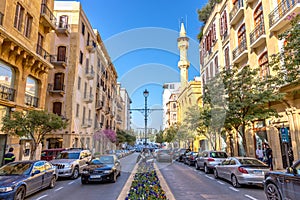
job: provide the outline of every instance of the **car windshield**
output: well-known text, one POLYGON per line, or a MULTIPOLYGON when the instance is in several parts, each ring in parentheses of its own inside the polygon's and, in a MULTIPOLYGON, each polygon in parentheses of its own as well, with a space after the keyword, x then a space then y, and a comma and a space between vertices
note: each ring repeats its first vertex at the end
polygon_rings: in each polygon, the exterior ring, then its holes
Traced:
POLYGON ((29 174, 32 166, 32 163, 30 163, 26 162, 26 163, 21 162, 18 162, 14 163, 10 163, 1 167, 0 170, 0 176, 11 175, 25 175, 29 174))
POLYGON ((259 166, 263 166, 267 165, 265 164, 259 160, 255 159, 245 159, 241 158, 237 160, 243 165, 248 165, 259 166))
POLYGON ((100 163, 105 164, 110 164, 114 163, 114 160, 112 156, 102 156, 98 159, 100 163))
POLYGON ((79 159, 79 157, 80 153, 78 152, 63 152, 59 154, 56 158, 57 159, 79 159))
POLYGON ((227 154, 224 152, 211 152, 210 155, 212 158, 227 158, 227 154))

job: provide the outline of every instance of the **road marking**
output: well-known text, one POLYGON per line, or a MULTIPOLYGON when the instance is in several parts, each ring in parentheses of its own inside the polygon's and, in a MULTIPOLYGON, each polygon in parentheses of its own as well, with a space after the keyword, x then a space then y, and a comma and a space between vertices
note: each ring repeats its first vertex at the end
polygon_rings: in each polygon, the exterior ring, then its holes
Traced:
POLYGON ((223 185, 226 184, 220 181, 217 181, 218 183, 223 185))
POLYGON ((58 191, 64 188, 62 187, 55 189, 55 191, 58 191))
POLYGON ((232 187, 230 187, 228 188, 234 191, 238 192, 239 190, 236 189, 232 187))
POLYGON ((206 177, 212 180, 213 180, 215 179, 207 175, 205 175, 206 177))
POLYGON ((49 195, 44 195, 40 197, 35 200, 39 200, 48 196, 49 195))
POLYGON ((194 169, 195 172, 199 171, 195 169, 194 169))
POLYGON ((257 199, 249 195, 245 194, 245 196, 253 200, 257 200, 257 199))
POLYGON ((69 185, 74 183, 76 181, 73 181, 68 183, 69 185))

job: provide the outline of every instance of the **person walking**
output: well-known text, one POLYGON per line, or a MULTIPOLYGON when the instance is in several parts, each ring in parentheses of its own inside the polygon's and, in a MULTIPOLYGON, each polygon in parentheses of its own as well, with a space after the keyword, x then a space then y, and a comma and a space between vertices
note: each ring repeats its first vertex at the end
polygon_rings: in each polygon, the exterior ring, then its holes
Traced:
POLYGON ((15 161, 15 156, 13 152, 14 149, 11 147, 10 146, 8 153, 7 152, 4 156, 4 164, 7 164, 11 162, 15 161))
POLYGON ((271 147, 267 144, 265 144, 266 154, 267 159, 267 163, 271 171, 273 170, 273 155, 271 147))
POLYGON ((289 167, 290 165, 290 168, 293 164, 294 158, 292 147, 290 147, 288 151, 289 167))
POLYGON ((260 144, 256 150, 256 155, 257 159, 260 159, 258 160, 263 161, 264 154, 262 149, 260 144))

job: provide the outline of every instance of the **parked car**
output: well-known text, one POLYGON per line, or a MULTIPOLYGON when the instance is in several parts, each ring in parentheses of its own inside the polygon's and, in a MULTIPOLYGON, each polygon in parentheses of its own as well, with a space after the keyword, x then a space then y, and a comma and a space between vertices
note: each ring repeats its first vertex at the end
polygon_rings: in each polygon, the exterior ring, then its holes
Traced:
POLYGON ((178 159, 176 159, 180 162, 184 162, 185 158, 185 154, 189 152, 187 149, 180 149, 178 153, 178 159))
POLYGON ((198 152, 190 152, 188 153, 187 153, 185 161, 185 163, 189 165, 189 166, 194 165, 195 165, 196 159, 198 156, 198 152))
POLYGON ((168 162, 172 162, 173 158, 173 155, 171 150, 169 149, 160 149, 157 153, 156 158, 157 162, 164 162, 162 161, 168 162))
POLYGON ((61 148, 56 148, 54 149, 50 149, 42 150, 41 156, 41 160, 44 160, 49 161, 55 159, 59 153, 67 149, 61 148))
POLYGON ((88 150, 65 150, 67 151, 62 151, 54 160, 50 161, 51 163, 57 167, 58 171, 58 176, 61 177, 69 177, 72 179, 77 179, 82 171, 83 167, 84 167, 88 164, 85 164, 90 161, 92 159, 91 152, 88 150))
POLYGON ((210 150, 212 151, 203 151, 200 153, 196 159, 195 165, 196 169, 204 169, 205 174, 206 173, 210 173, 215 167, 218 164, 225 160, 228 156, 226 152, 222 151, 216 151, 210 150))
POLYGON ((230 157, 225 160, 221 163, 215 166, 214 173, 215 178, 222 178, 231 181, 233 186, 235 187, 239 187, 244 184, 253 185, 261 185, 262 187, 263 183, 264 177, 267 172, 269 172, 269 167, 263 162, 255 158, 245 157, 230 157))
POLYGON ((57 178, 57 171, 55 167, 50 163, 46 161, 40 160, 36 160, 34 161, 22 161, 12 162, 5 165, 0 168, 0 199, 11 200, 23 200, 25 197, 45 188, 51 188, 55 187, 56 182, 57 178))
POLYGON ((264 190, 267 197, 267 199, 274 199, 278 200, 287 199, 299 199, 300 193, 300 160, 299 160, 293 164, 291 168, 287 168, 286 172, 275 171, 271 171, 265 174, 264 186, 264 190))
POLYGON ((117 177, 121 175, 121 165, 116 155, 102 155, 98 158, 94 159, 90 162, 88 164, 83 170, 81 177, 81 180, 82 184, 86 184, 90 182, 103 181, 109 181, 114 183, 117 179, 117 177))

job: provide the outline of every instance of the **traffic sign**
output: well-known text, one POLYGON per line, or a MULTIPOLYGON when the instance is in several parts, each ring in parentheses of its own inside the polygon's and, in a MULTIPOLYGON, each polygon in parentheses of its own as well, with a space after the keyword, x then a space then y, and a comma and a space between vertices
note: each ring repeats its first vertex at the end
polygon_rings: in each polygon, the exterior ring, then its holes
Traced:
POLYGON ((281 138, 282 142, 287 142, 288 144, 289 140, 289 132, 287 128, 285 127, 284 127, 280 129, 281 134, 281 138))

